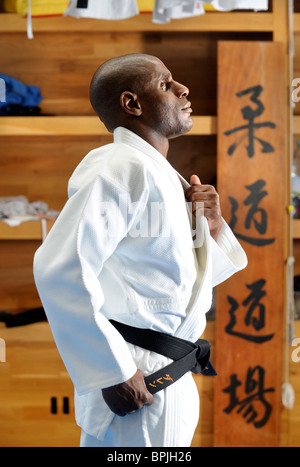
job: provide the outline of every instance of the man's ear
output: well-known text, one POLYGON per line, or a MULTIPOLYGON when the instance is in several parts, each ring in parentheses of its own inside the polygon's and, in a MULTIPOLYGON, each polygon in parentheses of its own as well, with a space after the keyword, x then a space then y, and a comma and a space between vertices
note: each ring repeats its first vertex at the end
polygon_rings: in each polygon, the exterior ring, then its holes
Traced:
POLYGON ((140 116, 142 113, 142 108, 139 100, 137 95, 136 94, 129 91, 126 91, 121 94, 120 99, 120 104, 122 109, 127 113, 134 116, 140 116))

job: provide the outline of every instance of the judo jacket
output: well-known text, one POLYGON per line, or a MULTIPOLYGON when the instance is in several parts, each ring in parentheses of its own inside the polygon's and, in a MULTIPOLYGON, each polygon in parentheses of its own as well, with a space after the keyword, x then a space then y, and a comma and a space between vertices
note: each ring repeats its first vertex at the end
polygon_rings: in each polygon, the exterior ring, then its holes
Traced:
MULTIPOLYGON (((225 221, 216 242, 211 238, 206 218, 200 217, 195 227, 186 202, 184 191, 189 185, 160 153, 140 137, 121 126, 114 131, 114 143, 92 150, 78 165, 70 179, 68 189, 69 198, 48 236, 34 256, 34 274, 36 285, 59 351, 75 387, 75 409, 77 423, 90 435, 103 439, 114 417, 102 398, 101 389, 124 382, 133 376, 139 367, 147 375, 170 363, 170 359, 127 343, 108 320, 112 319, 139 328, 151 329, 194 341, 200 337, 206 326, 205 314, 211 307, 213 288, 247 265, 246 255, 225 221)), ((177 441, 169 434, 159 434, 159 423, 163 423, 163 433, 167 426, 166 419, 173 425, 170 409, 176 400, 166 406, 166 398, 180 388, 185 377, 155 396, 156 403, 137 412, 147 411, 145 445, 174 445, 177 441), (153 440, 154 426, 160 441, 153 440), (161 441, 164 436, 170 436, 169 440, 161 441)), ((194 390, 192 401, 197 397, 194 390)), ((184 407, 182 413, 189 413, 184 407)))

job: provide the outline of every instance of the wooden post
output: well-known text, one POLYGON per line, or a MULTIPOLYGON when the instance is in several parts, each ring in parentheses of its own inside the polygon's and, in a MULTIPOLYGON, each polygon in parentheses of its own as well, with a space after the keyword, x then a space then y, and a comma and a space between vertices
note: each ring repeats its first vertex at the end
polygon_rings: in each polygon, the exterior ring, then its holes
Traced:
POLYGON ((283 44, 272 42, 220 42, 218 53, 218 190, 221 198, 223 215, 247 252, 249 266, 217 289, 216 341, 216 368, 219 374, 215 381, 215 446, 260 446, 279 446, 281 401, 282 365, 282 348, 285 300, 285 267, 286 241, 285 237, 286 209, 285 183, 286 179, 286 106, 285 53, 283 44))

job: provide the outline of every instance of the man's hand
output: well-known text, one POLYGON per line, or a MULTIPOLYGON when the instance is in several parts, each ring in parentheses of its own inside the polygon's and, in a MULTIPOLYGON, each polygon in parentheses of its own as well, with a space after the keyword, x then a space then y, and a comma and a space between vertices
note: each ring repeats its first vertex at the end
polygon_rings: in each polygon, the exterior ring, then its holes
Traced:
POLYGON ((192 211, 195 217, 200 217, 203 213, 203 204, 204 206, 204 216, 207 218, 211 236, 216 239, 220 230, 222 226, 221 209, 220 207, 219 196, 214 187, 210 185, 202 185, 200 180, 197 175, 193 175, 190 181, 191 187, 186 190, 185 195, 188 202, 192 203, 192 211))
POLYGON ((135 411, 140 409, 145 405, 151 405, 154 400, 153 396, 147 389, 144 380, 144 376, 141 370, 138 369, 135 375, 127 381, 117 385, 103 389, 102 392, 105 402, 112 411, 119 416, 124 416, 135 411))

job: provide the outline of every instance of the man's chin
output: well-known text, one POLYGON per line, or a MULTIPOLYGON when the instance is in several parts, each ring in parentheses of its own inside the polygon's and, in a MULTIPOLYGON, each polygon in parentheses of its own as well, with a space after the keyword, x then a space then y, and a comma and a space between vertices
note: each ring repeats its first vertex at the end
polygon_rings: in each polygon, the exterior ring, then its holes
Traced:
POLYGON ((193 125, 193 121, 192 117, 189 117, 188 120, 183 123, 174 130, 172 134, 171 132, 170 135, 168 138, 169 139, 173 139, 186 134, 192 129, 193 125))

